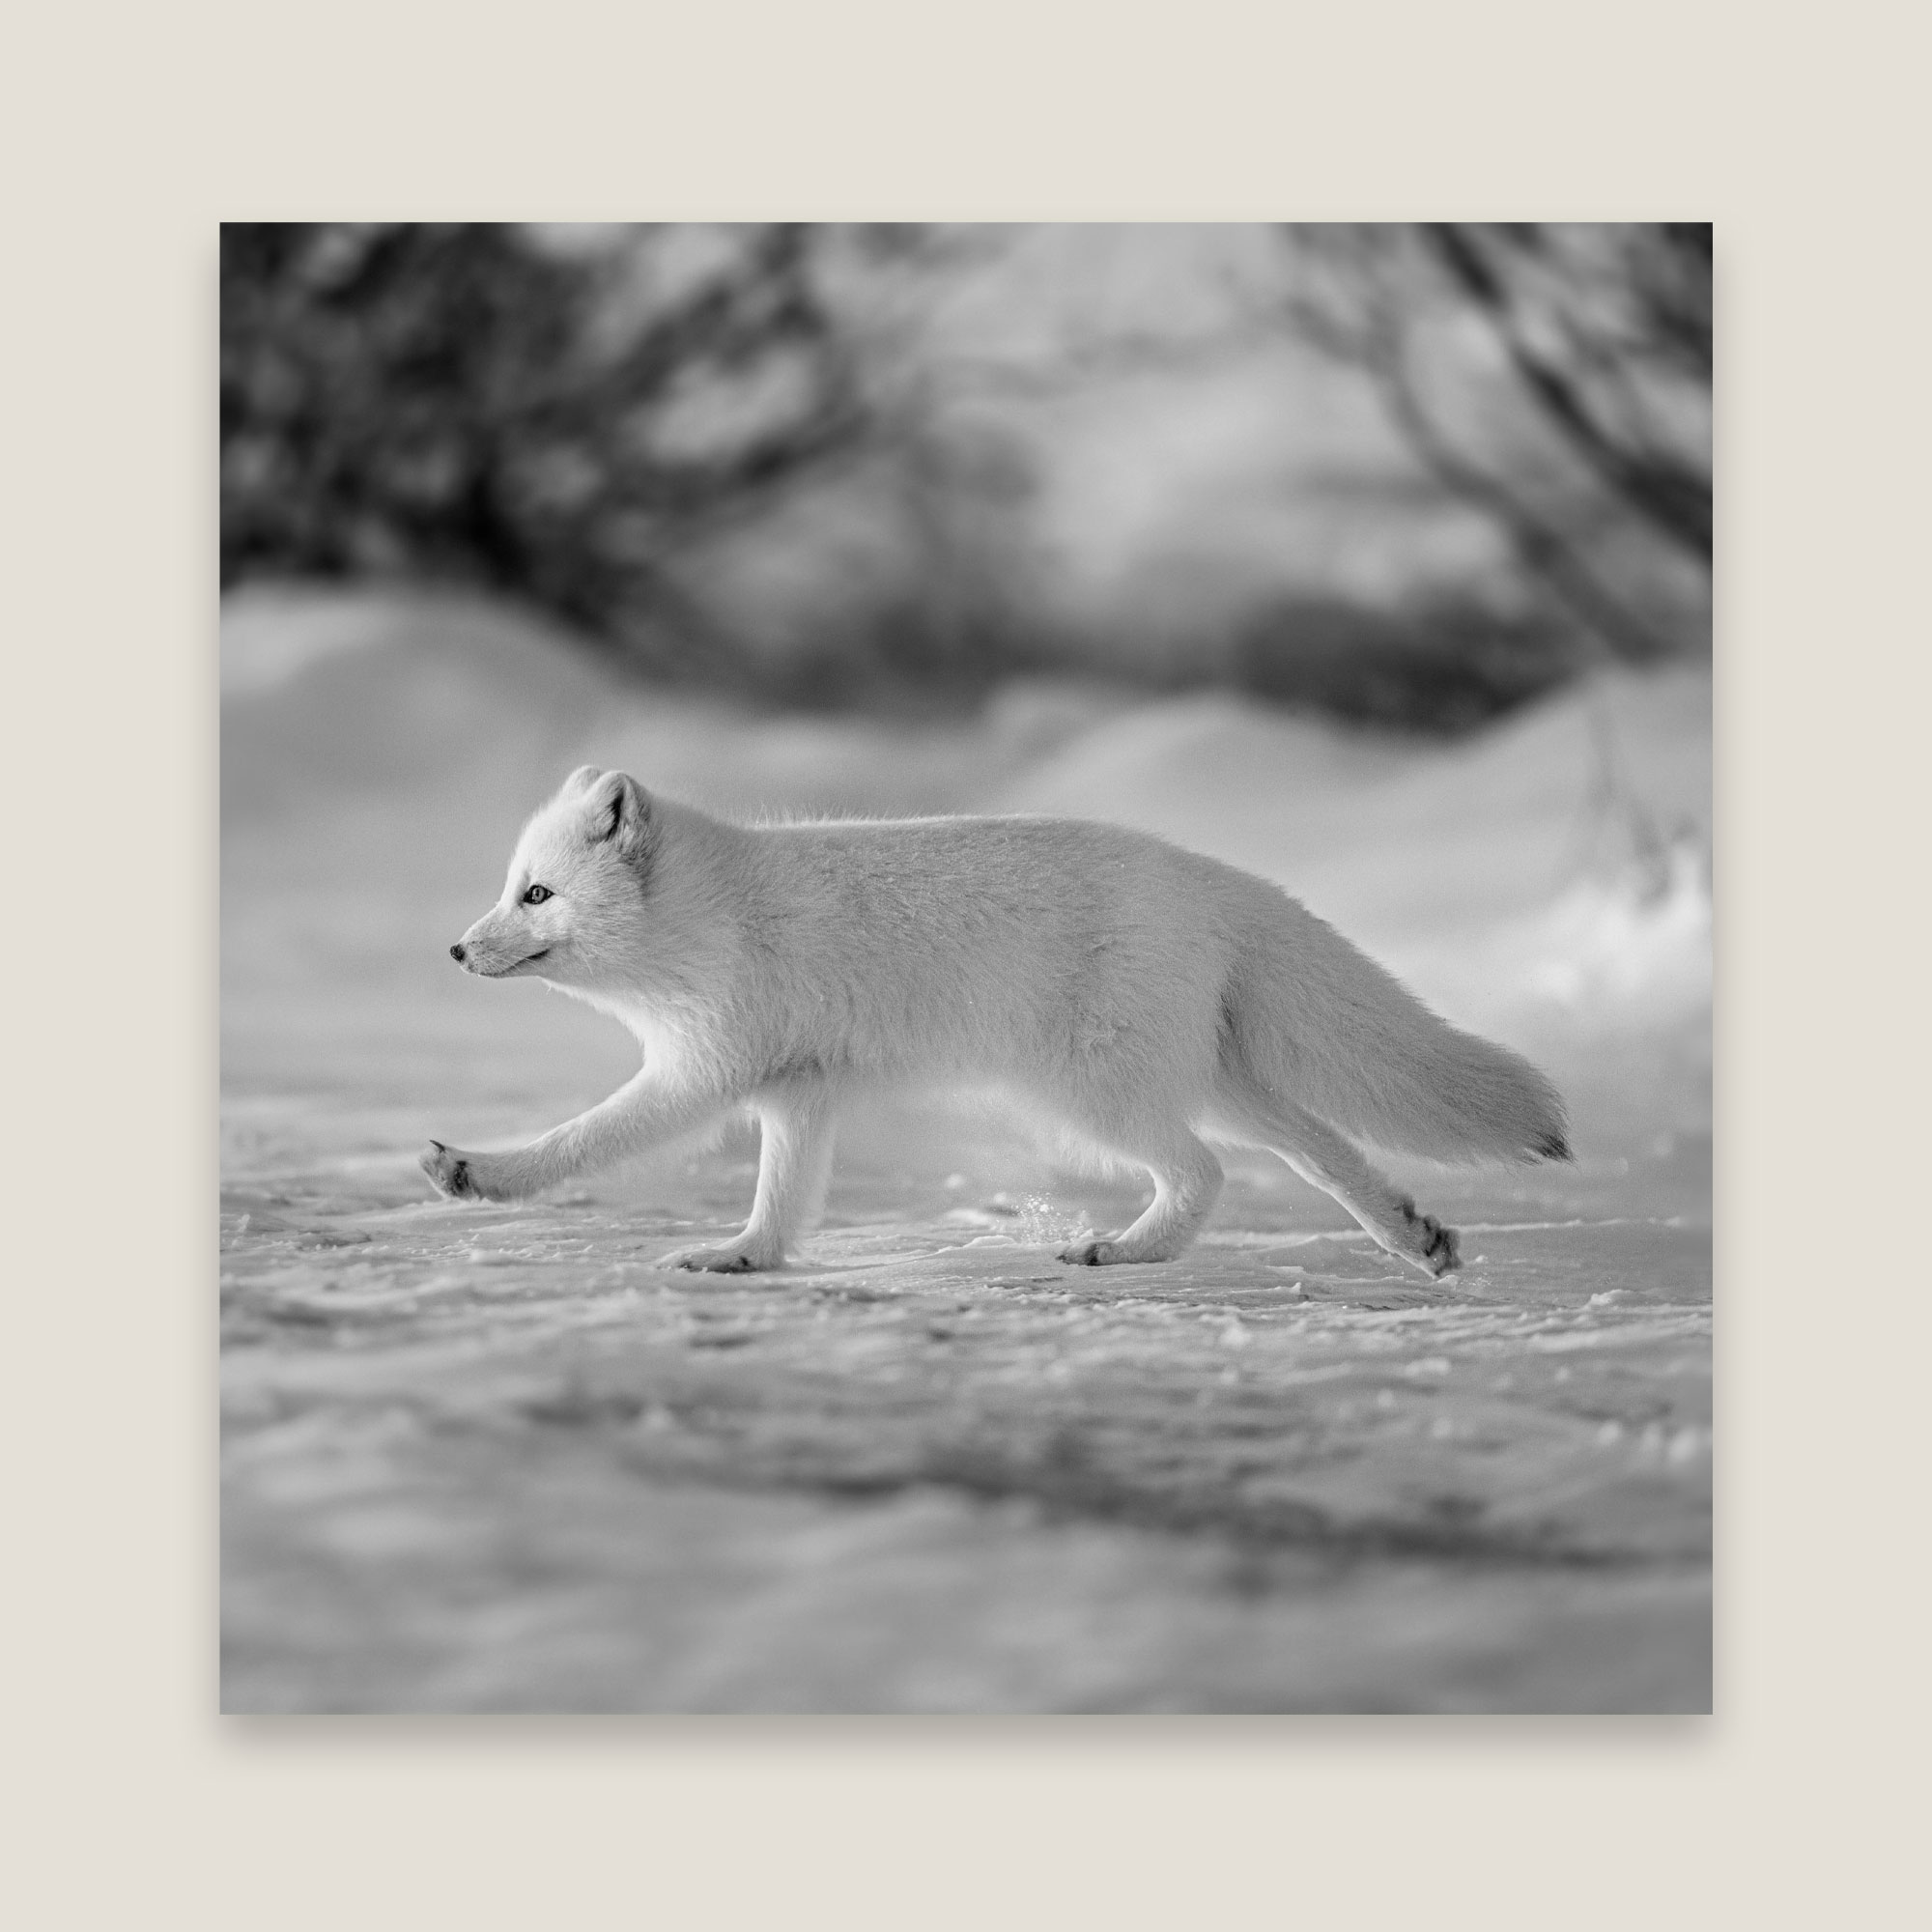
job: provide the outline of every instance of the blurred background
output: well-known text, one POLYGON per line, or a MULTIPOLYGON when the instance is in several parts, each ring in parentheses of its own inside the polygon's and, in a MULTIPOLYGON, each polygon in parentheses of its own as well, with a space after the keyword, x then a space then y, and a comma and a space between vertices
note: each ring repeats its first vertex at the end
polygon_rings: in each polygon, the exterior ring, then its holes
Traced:
POLYGON ((1711 912, 1711 231, 1705 226, 492 226, 229 225, 220 251, 225 1708, 234 1709, 1693 1709, 1708 1704, 1711 912), (1530 1052, 1572 1103, 1577 1168, 1451 1173, 1395 1164, 1477 1259, 1449 1291, 1408 1281, 1276 1161, 1239 1156, 1210 1232, 1180 1264, 1069 1280, 1036 1251, 1138 1211, 1134 1192, 1054 1173, 1005 1126, 935 1102, 846 1117, 825 1228, 806 1274, 723 1285, 658 1273, 651 1257, 743 1216, 756 1138, 657 1155, 544 1205, 456 1208, 429 1200, 415 1150, 523 1141, 599 1099, 636 1068, 628 1037, 578 1004, 457 974, 446 948, 496 896, 522 818, 581 761, 723 811, 1046 811, 1133 824, 1278 881, 1461 1023, 1530 1052))
POLYGON ((1708 227, 564 227, 281 225, 226 227, 221 247, 221 517, 223 587, 265 582, 441 582, 479 586, 545 612, 629 673, 772 704, 924 711, 971 702, 1016 673, 1094 676, 1148 690, 1223 687, 1349 719, 1442 736, 1467 731, 1601 663, 1651 666, 1709 653, 1711 241, 1708 227))

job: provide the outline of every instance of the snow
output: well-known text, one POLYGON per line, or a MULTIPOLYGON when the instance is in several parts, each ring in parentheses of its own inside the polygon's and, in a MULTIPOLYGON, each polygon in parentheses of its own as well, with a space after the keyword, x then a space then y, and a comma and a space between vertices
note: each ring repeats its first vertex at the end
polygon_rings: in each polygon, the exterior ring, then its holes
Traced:
POLYGON ((1079 686, 1016 686, 972 722, 916 724, 758 715, 637 689, 511 611, 445 600, 257 594, 230 604, 223 634, 224 1707, 231 1710, 1687 1710, 1710 1700, 1709 675, 1604 681, 1450 747, 1370 738, 1216 696, 1140 701, 1079 686), (413 1156, 430 1135, 475 1147, 526 1137, 598 1098, 630 1071, 625 1037, 573 1003, 456 974, 445 948, 493 896, 521 818, 564 771, 589 759, 720 810, 1054 810, 1132 822, 1281 880, 1448 1013, 1537 1055, 1573 1102, 1576 1169, 1401 1170, 1424 1206, 1482 1238, 1464 1273, 1441 1286, 1401 1268, 1276 1163, 1241 1159, 1204 1239, 1179 1264, 1090 1272, 1059 1265, 1054 1246, 1132 1215, 1133 1192, 1067 1179, 984 1112, 907 1101, 846 1122, 826 1225, 795 1271, 742 1279, 663 1273, 653 1257, 742 1220, 756 1158, 748 1130, 512 1208, 431 1201, 413 1156))

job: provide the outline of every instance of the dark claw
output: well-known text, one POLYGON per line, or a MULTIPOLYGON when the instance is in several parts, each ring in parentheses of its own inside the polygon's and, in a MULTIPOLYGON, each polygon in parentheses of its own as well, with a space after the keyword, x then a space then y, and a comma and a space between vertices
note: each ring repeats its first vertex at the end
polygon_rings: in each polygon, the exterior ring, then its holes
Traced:
POLYGON ((430 1144, 431 1151, 420 1158, 419 1165, 438 1186, 440 1191, 462 1197, 472 1197, 474 1192, 467 1160, 457 1160, 444 1178, 439 1176, 440 1157, 448 1155, 449 1151, 445 1144, 432 1140, 430 1144))

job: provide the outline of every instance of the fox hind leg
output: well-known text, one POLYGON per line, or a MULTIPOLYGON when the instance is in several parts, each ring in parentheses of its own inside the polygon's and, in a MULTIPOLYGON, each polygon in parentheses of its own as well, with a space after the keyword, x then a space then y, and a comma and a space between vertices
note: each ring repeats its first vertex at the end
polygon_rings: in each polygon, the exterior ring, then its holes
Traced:
POLYGON ((821 1206, 831 1171, 836 1121, 827 1095, 816 1091, 761 1095, 756 1102, 761 1130, 760 1160, 753 1208, 746 1228, 722 1246, 687 1248, 664 1257, 657 1265, 713 1272, 748 1272, 779 1269, 796 1239, 810 1227, 821 1206))
POLYGON ((1289 1104, 1270 1100, 1264 1108, 1251 1102, 1239 1111, 1247 1118, 1242 1139, 1253 1137, 1275 1153, 1304 1179, 1331 1196, 1388 1252, 1409 1262, 1438 1280, 1461 1264, 1458 1232, 1416 1208, 1415 1203, 1374 1167, 1350 1142, 1321 1120, 1289 1104))
POLYGON ((1214 1153, 1192 1133, 1185 1133, 1154 1156, 1137 1150, 1128 1156, 1147 1166, 1154 1178, 1155 1195, 1146 1210, 1119 1236, 1077 1243, 1062 1251, 1059 1260, 1082 1265, 1166 1262, 1176 1259, 1192 1241, 1220 1194, 1224 1172, 1214 1153))

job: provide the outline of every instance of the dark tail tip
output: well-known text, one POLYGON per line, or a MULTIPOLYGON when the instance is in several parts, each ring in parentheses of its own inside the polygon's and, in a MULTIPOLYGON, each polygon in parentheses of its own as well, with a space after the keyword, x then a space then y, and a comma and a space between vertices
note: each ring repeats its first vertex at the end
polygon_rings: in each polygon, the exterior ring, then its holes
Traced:
POLYGON ((1560 1134, 1549 1134, 1534 1145, 1533 1152, 1538 1158, 1574 1163, 1575 1157, 1564 1136, 1560 1134))

